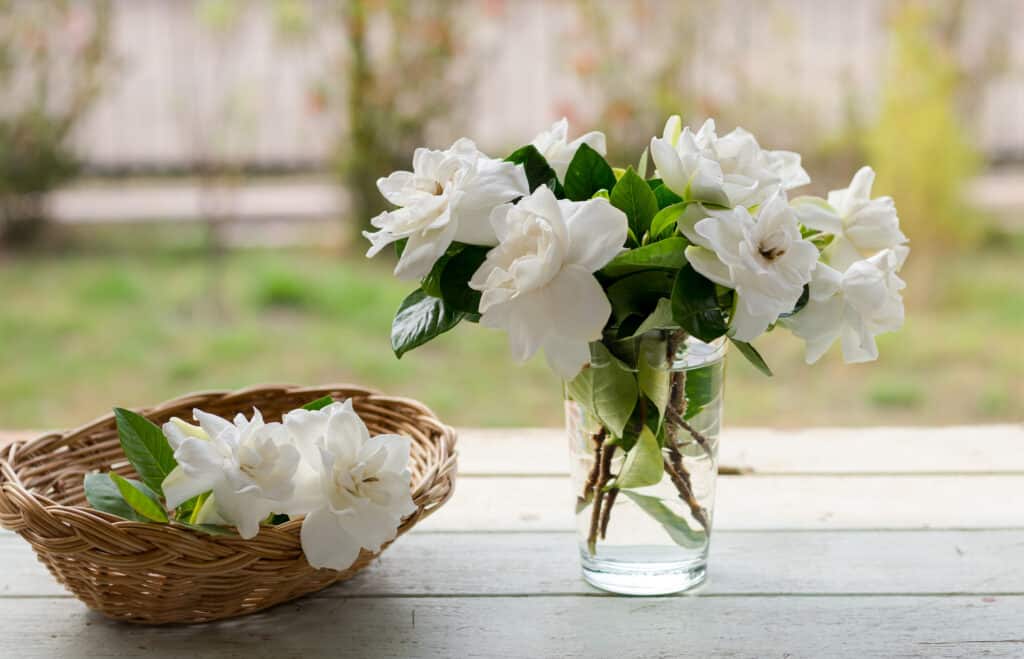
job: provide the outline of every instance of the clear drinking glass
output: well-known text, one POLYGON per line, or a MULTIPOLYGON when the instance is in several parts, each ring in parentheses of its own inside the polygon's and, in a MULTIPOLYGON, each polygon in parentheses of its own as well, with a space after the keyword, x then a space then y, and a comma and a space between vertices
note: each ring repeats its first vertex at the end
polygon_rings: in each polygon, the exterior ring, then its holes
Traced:
POLYGON ((629 345, 609 346, 619 368, 628 367, 639 384, 640 403, 653 408, 657 392, 649 398, 644 394, 667 384, 666 409, 655 420, 634 408, 633 420, 640 415, 640 425, 656 426, 663 465, 659 483, 643 487, 614 489, 615 476, 621 472, 625 454, 614 435, 598 420, 593 401, 587 405, 573 399, 570 387, 566 386, 565 406, 576 507, 577 533, 584 577, 595 587, 622 594, 656 595, 680 592, 700 585, 705 579, 717 473, 717 450, 721 419, 725 341, 704 343, 679 331, 654 331, 629 341, 629 345))

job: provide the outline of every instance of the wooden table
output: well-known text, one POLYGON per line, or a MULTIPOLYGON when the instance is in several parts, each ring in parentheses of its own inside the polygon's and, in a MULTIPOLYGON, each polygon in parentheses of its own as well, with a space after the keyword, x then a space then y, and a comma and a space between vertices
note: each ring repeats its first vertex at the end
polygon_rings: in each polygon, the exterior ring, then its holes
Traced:
POLYGON ((267 657, 452 657, 493 656, 564 657, 1024 657, 1024 425, 931 429, 810 430, 799 433, 732 429, 723 437, 723 464, 753 469, 751 474, 721 477, 708 585, 694 595, 653 598, 616 597, 594 590, 579 578, 566 469, 566 442, 558 430, 466 430, 460 434, 461 475, 454 500, 388 550, 377 564, 350 582, 268 612, 229 622, 195 627, 148 628, 109 622, 66 594, 35 560, 26 543, 12 533, 0 532, 0 657, 267 657))

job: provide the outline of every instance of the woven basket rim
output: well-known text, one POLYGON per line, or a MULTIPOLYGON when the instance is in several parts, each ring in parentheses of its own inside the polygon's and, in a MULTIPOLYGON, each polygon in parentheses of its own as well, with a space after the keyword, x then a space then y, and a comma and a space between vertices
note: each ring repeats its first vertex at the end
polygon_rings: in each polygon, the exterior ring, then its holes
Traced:
MULTIPOLYGON (((65 503, 60 503, 24 485, 16 470, 10 467, 10 457, 15 452, 26 452, 45 441, 55 439, 64 440, 78 436, 90 429, 112 423, 115 418, 114 411, 99 415, 88 423, 63 431, 50 431, 26 440, 12 442, 0 455, 0 469, 9 470, 0 480, 0 484, 9 483, 48 508, 86 512, 121 528, 139 527, 152 528, 155 523, 127 520, 111 513, 105 513, 88 506, 69 506, 65 503)), ((326 390, 359 390, 367 394, 359 397, 384 402, 411 403, 422 408, 426 415, 443 428, 451 431, 453 439, 450 443, 450 453, 455 454, 455 431, 449 426, 442 424, 433 410, 414 398, 386 395, 375 389, 348 384, 309 386, 287 384, 255 385, 241 389, 213 389, 196 391, 171 398, 155 405, 126 408, 148 418, 164 409, 189 400, 218 397, 243 398, 249 394, 270 388, 286 390, 292 394, 308 393, 313 396, 326 390)), ((277 525, 260 527, 260 533, 272 529, 286 530, 301 525, 302 517, 277 525)), ((196 535, 196 530, 172 521, 161 526, 196 535)), ((206 537, 224 538, 228 537, 241 538, 231 527, 225 527, 228 533, 224 535, 200 534, 206 537)), ((418 483, 412 482, 414 490, 418 483)))
MULTIPOLYGON (((45 433, 27 441, 15 442, 0 452, 0 525, 16 532, 29 542, 53 575, 87 605, 117 619, 152 624, 203 622, 251 613, 311 593, 355 575, 391 543, 384 543, 378 551, 362 550, 354 563, 344 571, 311 568, 301 550, 301 517, 276 526, 262 526, 257 536, 243 540, 232 527, 227 534, 211 535, 178 523, 155 523, 127 520, 84 504, 83 475, 99 471, 132 472, 118 440, 114 415, 110 412, 72 430, 45 433)), ((446 502, 453 494, 457 465, 456 433, 423 404, 411 398, 384 395, 376 390, 349 384, 333 384, 316 386, 260 385, 237 390, 215 390, 186 394, 149 407, 133 408, 156 423, 198 407, 223 416, 257 406, 272 421, 287 411, 327 395, 338 400, 350 400, 373 434, 396 432, 412 438, 410 491, 417 509, 401 521, 394 538, 399 537, 446 502)))

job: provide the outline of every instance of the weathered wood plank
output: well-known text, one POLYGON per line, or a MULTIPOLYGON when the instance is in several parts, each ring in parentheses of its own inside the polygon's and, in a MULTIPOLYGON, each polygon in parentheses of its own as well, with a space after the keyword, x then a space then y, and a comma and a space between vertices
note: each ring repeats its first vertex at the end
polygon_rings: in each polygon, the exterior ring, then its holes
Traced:
MULTIPOLYGON (((971 594, 988 595, 1024 593, 1024 572, 1016 568, 1024 545, 1024 530, 1008 531, 923 531, 721 532, 713 537, 710 580, 701 592, 702 596, 750 594, 971 594)), ((358 597, 455 595, 598 594, 580 578, 574 533, 547 533, 440 534, 414 533, 400 539, 372 566, 351 581, 324 592, 327 597, 358 597)), ((0 537, 0 599, 30 596, 63 596, 67 594, 38 562, 28 544, 14 536, 0 537)))
MULTIPOLYGON (((784 529, 903 528, 1024 528, 1024 510, 1019 503, 1024 487, 1024 476, 856 476, 834 477, 800 476, 728 476, 719 478, 715 525, 720 530, 784 529)), ((460 477, 455 495, 445 508, 424 522, 422 529, 467 531, 498 530, 531 531, 573 529, 572 506, 573 496, 568 477, 460 477)))
MULTIPOLYGON (((720 443, 722 464, 752 469, 755 475, 801 474, 896 473, 1024 473, 1024 424, 933 428, 821 428, 798 430, 779 430, 748 428, 727 428, 720 443)), ((484 429, 460 429, 460 470, 463 475, 561 475, 568 471, 567 444, 563 430, 558 428, 484 429)), ((2 431, 0 435, 0 445, 15 439, 27 439, 40 433, 30 431, 2 431)))
MULTIPOLYGON (((937 473, 1024 473, 1024 425, 978 426, 930 428, 864 428, 856 429, 822 428, 794 430, 726 428, 720 444, 721 464, 750 469, 759 474, 937 473)), ((560 475, 568 472, 567 443, 563 429, 460 429, 460 471, 466 475, 506 474, 533 474, 560 475)))
POLYGON ((961 657, 966 656, 1019 657, 1024 644, 1019 623, 1024 616, 1024 597, 945 596, 941 597, 735 597, 617 598, 566 596, 561 597, 308 599, 276 608, 272 612, 203 627, 150 628, 111 623, 70 600, 28 599, 3 607, 5 629, 15 631, 0 637, 0 655, 28 659, 56 657, 178 659, 182 657, 269 659, 292 657, 644 657, 961 657))

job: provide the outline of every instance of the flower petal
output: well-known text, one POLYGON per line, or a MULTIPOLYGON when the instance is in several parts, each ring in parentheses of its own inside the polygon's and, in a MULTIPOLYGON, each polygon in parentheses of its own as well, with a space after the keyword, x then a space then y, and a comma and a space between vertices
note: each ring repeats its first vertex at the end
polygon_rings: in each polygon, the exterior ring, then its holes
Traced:
POLYGON ((686 196, 689 181, 689 177, 683 166, 680 156, 670 143, 663 139, 657 138, 651 138, 650 151, 657 173, 662 179, 663 183, 673 192, 680 196, 686 196))
POLYGON ((207 472, 202 473, 197 476, 189 476, 180 465, 172 470, 165 478, 161 486, 163 491, 168 509, 175 509, 186 501, 200 494, 210 491, 219 480, 219 474, 207 472))
POLYGON ((605 199, 599 198, 579 203, 574 203, 572 212, 566 218, 569 248, 565 262, 580 265, 589 272, 596 272, 622 251, 628 233, 628 220, 625 214, 605 199))
POLYGON ((558 336, 549 336, 544 343, 545 358, 550 368, 564 380, 569 381, 576 377, 582 369, 590 360, 589 343, 585 341, 568 339, 558 336))
POLYGON ((343 571, 352 565, 358 558, 360 551, 360 543, 341 527, 339 516, 323 507, 307 514, 303 522, 300 533, 301 543, 306 559, 312 567, 343 571))
POLYGON ((768 326, 778 318, 779 313, 769 314, 752 314, 743 298, 739 298, 730 326, 729 335, 736 340, 744 342, 751 342, 765 332, 768 326))
POLYGON ((792 200, 791 205, 799 222, 808 228, 831 234, 839 234, 842 230, 842 220, 837 211, 823 199, 817 197, 803 196, 792 200))
POLYGON ((408 241, 400 259, 394 271, 395 276, 404 280, 415 280, 420 279, 428 274, 436 262, 445 252, 453 240, 457 227, 454 223, 448 222, 442 228, 414 233, 408 237, 408 241))
POLYGON ((691 245, 685 249, 686 259, 697 272, 715 283, 728 288, 734 288, 735 284, 732 278, 728 267, 711 251, 702 247, 691 245))

